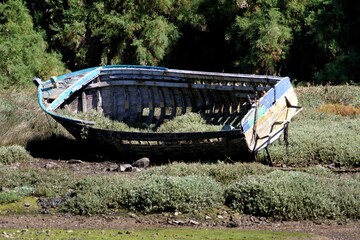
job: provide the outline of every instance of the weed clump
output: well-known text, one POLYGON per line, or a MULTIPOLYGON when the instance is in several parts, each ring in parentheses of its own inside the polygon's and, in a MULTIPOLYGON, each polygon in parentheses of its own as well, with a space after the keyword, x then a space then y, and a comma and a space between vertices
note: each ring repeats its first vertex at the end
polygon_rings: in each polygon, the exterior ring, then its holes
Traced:
POLYGON ((200 114, 190 112, 183 115, 178 116, 174 118, 171 120, 165 121, 157 130, 157 132, 197 132, 216 131, 220 131, 221 129, 221 125, 215 125, 207 124, 207 123, 200 114))
POLYGON ((128 124, 121 121, 113 120, 106 116, 101 112, 93 109, 87 112, 83 112, 73 113, 67 110, 60 109, 62 110, 58 110, 59 113, 67 116, 75 118, 89 121, 94 122, 94 127, 102 129, 118 131, 135 132, 157 132, 164 133, 187 132, 197 132, 216 131, 220 131, 222 126, 220 125, 216 125, 208 124, 203 117, 198 113, 194 113, 190 112, 182 115, 177 116, 170 120, 166 120, 157 128, 155 130, 153 125, 146 126, 145 124, 128 124))
POLYGON ((169 211, 167 212, 175 211, 188 212, 192 210, 197 210, 203 208, 209 208, 219 206, 223 201, 221 185, 212 179, 208 177, 193 175, 192 176, 178 177, 158 176, 154 176, 151 178, 141 182, 130 191, 127 201, 127 207, 130 209, 147 213, 160 212, 169 211))
POLYGON ((177 177, 155 176, 144 178, 143 177, 136 179, 122 178, 117 176, 105 177, 88 178, 81 181, 75 186, 73 194, 63 207, 63 211, 69 212, 80 215, 90 215, 106 213, 122 208, 148 213, 178 210, 184 212, 202 208, 213 207, 223 203, 222 190, 221 185, 209 177, 196 176, 177 177))
POLYGON ((132 185, 132 179, 123 178, 116 176, 98 176, 96 177, 89 177, 79 181, 75 186, 71 195, 62 208, 62 211, 66 212, 70 212, 74 214, 81 215, 94 215, 99 214, 108 213, 112 210, 118 209, 124 206, 129 192, 132 185))
POLYGON ((358 201, 354 200, 360 196, 360 182, 353 179, 344 179, 336 176, 328 177, 301 172, 289 172, 275 171, 263 176, 250 176, 241 181, 230 186, 225 192, 226 203, 229 207, 246 214, 269 217, 280 220, 328 219, 333 219, 343 217, 356 219, 360 219, 360 210, 358 201))
POLYGON ((11 146, 6 146, 0 147, 0 164, 9 164, 19 162, 25 162, 32 161, 34 160, 30 154, 24 149, 24 147, 17 145, 13 145, 11 146))
POLYGON ((240 180, 245 177, 251 175, 260 175, 265 174, 273 170, 269 167, 258 163, 243 163, 239 162, 231 163, 220 162, 210 164, 200 163, 189 163, 177 162, 148 169, 147 171, 143 173, 144 177, 148 176, 159 175, 173 177, 181 177, 194 175, 210 177, 219 183, 226 186, 240 180))

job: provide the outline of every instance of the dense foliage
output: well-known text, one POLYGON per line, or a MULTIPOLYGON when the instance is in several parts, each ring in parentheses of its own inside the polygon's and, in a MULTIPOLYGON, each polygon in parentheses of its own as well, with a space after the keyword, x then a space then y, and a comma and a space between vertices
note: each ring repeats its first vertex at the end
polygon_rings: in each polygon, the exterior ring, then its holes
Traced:
POLYGON ((58 74, 64 71, 64 67, 58 55, 54 53, 50 53, 46 52, 47 44, 41 33, 34 30, 32 19, 27 8, 22 3, 22 1, 15 0, 11 0, 4 3, 0 3, 0 55, 1 59, 0 64, 0 85, 6 86, 17 85, 26 85, 35 76, 39 76, 45 78, 58 74))
POLYGON ((173 68, 200 70, 286 75, 298 81, 317 83, 332 83, 337 84, 345 82, 359 83, 360 45, 360 3, 356 1, 324 0, 307 1, 291 0, 236 0, 232 1, 218 0, 178 0, 134 1, 103 0, 87 1, 82 0, 36 1, 8 0, 0 2, 0 51, 2 59, 0 66, 0 85, 22 84, 35 76, 46 78, 64 71, 63 62, 70 71, 90 66, 109 64, 131 64, 160 65, 173 68), (59 61, 61 54, 63 64, 59 61))

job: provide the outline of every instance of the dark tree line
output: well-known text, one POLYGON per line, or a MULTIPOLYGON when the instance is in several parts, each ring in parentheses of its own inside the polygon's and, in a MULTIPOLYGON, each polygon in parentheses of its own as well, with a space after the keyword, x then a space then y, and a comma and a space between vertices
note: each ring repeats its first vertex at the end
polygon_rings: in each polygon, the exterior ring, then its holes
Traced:
POLYGON ((360 1, 340 0, 111 0, 49 0, 35 1, 9 0, 0 2, 0 83, 19 83, 19 77, 34 74, 46 77, 50 74, 64 71, 64 67, 71 70, 106 64, 138 64, 164 66, 172 68, 279 75, 287 75, 299 82, 309 82, 321 84, 360 83, 360 1), (18 69, 28 66, 28 70, 18 74, 13 74, 18 69))

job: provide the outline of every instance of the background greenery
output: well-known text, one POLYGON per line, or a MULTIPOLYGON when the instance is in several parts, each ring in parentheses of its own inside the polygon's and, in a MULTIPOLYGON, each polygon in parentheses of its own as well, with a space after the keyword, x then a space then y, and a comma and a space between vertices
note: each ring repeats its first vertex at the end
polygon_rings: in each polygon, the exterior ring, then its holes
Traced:
POLYGON ((360 43, 360 5, 359 1, 321 0, 304 1, 294 0, 180 0, 134 1, 101 0, 89 1, 68 0, 54 1, 50 0, 36 1, 10 0, 0 2, 0 53, 2 60, 0 64, 0 84, 4 86, 29 84, 31 77, 38 76, 46 79, 50 76, 62 73, 67 69, 71 71, 92 66, 108 64, 133 64, 156 65, 183 69, 285 75, 298 82, 321 83, 359 83, 360 43))

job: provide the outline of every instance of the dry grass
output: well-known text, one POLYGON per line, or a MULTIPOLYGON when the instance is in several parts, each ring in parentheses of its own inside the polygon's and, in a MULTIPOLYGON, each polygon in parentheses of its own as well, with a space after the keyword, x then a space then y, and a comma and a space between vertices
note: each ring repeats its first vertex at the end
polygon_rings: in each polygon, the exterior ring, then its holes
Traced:
POLYGON ((352 116, 360 114, 360 106, 356 107, 351 105, 339 104, 328 103, 320 106, 317 110, 320 112, 326 113, 330 113, 343 116, 352 116))

